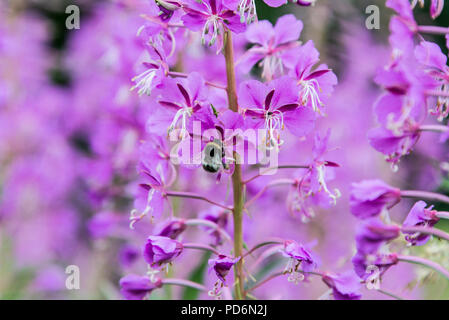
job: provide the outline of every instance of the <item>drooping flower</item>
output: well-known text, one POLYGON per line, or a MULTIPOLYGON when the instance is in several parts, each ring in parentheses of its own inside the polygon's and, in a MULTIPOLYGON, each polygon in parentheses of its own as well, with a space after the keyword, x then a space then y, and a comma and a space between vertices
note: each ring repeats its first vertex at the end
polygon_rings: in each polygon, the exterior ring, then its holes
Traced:
MULTIPOLYGON (((437 216, 437 211, 433 210, 433 206, 426 208, 427 204, 423 201, 417 201, 411 209, 406 218, 403 224, 404 227, 422 226, 423 227, 432 227, 440 220, 437 216)), ((411 245, 415 245, 419 246, 426 243, 430 237, 430 235, 419 233, 414 233, 404 232, 408 234, 405 238, 411 245)))
POLYGON ((363 223, 359 229, 356 236, 356 246, 359 251, 366 252, 373 252, 377 250, 382 244, 398 237, 400 233, 400 228, 396 226, 392 225, 387 225, 383 223, 378 219, 372 218, 363 223))
POLYGON ((369 131, 367 135, 371 145, 378 151, 386 155, 386 161, 391 163, 393 170, 396 171, 398 163, 403 156, 409 154, 420 137, 420 126, 425 117, 425 111, 426 111, 424 99, 423 95, 415 95, 411 92, 407 95, 401 96, 396 94, 390 93, 383 95, 377 102, 375 106, 375 110, 380 126, 369 131))
POLYGON ((134 203, 134 208, 130 214, 130 228, 133 229, 135 223, 139 221, 146 216, 150 215, 152 221, 155 216, 158 217, 164 212, 164 203, 166 200, 166 192, 165 190, 168 185, 166 183, 166 177, 161 169, 160 171, 161 166, 156 166, 156 172, 152 173, 148 167, 142 163, 141 164, 142 169, 141 176, 142 181, 137 187, 137 194, 134 203))
POLYGON ((324 155, 328 150, 328 142, 330 135, 330 130, 323 139, 319 134, 315 135, 313 154, 313 160, 309 167, 304 175, 297 179, 290 189, 287 199, 287 204, 289 212, 293 214, 298 211, 302 221, 307 222, 314 217, 314 206, 322 207, 326 208, 336 204, 336 200, 340 197, 340 192, 337 188, 333 192, 328 189, 327 182, 334 178, 333 166, 337 168, 338 164, 325 160, 324 155))
POLYGON ((392 187, 380 180, 377 179, 373 180, 365 180, 358 183, 353 183, 351 193, 350 199, 351 213, 355 216, 361 219, 365 219, 379 215, 384 210, 390 208, 399 202, 401 198, 400 189, 392 187))
POLYGON ((300 281, 304 280, 307 272, 312 271, 317 268, 317 262, 312 253, 301 244, 293 240, 284 240, 284 246, 281 252, 285 257, 290 258, 284 271, 284 274, 289 273, 288 281, 296 284, 300 281))
POLYGON ((158 234, 159 236, 166 237, 173 239, 175 239, 182 233, 186 230, 187 226, 185 223, 185 220, 181 219, 174 219, 166 223, 166 224, 158 234))
POLYGON ((219 280, 225 285, 226 285, 226 277, 234 265, 236 263, 241 259, 239 258, 234 258, 224 255, 220 255, 216 258, 212 259, 209 260, 209 265, 215 272, 219 280))
POLYGON ((315 116, 313 112, 306 108, 299 108, 298 102, 298 93, 296 87, 288 76, 285 76, 274 80, 267 84, 254 80, 247 81, 241 84, 239 91, 239 105, 242 108, 247 119, 252 120, 252 128, 263 128, 264 132, 263 142, 267 149, 278 149, 283 143, 280 133, 285 127, 294 135, 300 137, 304 136, 312 130, 314 126, 315 116))
MULTIPOLYGON (((200 215, 200 218, 210 221, 214 222, 219 227, 223 229, 225 229, 228 223, 229 211, 224 210, 220 208, 214 207, 204 212, 200 215)), ((222 233, 217 230, 213 230, 212 232, 211 230, 211 236, 213 237, 214 241, 214 245, 217 246, 223 243, 223 238, 222 233)))
POLYGON ((388 250, 382 250, 366 253, 358 250, 352 259, 353 266, 356 273, 362 280, 369 281, 374 284, 379 283, 383 274, 391 267, 397 264, 398 262, 397 254, 388 252, 388 250))
POLYGON ((398 237, 400 233, 400 228, 393 225, 387 225, 383 223, 378 219, 373 218, 368 220, 359 227, 356 236, 356 244, 357 252, 352 260, 354 267, 354 269, 359 277, 365 280, 370 276, 373 267, 377 268, 379 277, 390 267, 398 262, 396 254, 390 253, 385 245, 388 242, 398 237))
POLYGON ((298 58, 297 56, 291 53, 293 48, 297 47, 300 43, 298 39, 301 33, 304 24, 301 21, 296 19, 294 15, 285 15, 278 19, 274 28, 270 22, 266 20, 260 21, 249 26, 246 32, 246 37, 249 42, 256 45, 251 48, 241 57, 237 63, 237 67, 241 68, 243 72, 247 73, 260 60, 259 66, 262 68, 262 77, 268 80, 272 80, 275 76, 284 75, 285 64, 293 65, 298 58))
POLYGON ((141 300, 155 289, 162 287, 162 282, 159 278, 157 281, 153 282, 147 277, 131 274, 120 279, 120 287, 121 287, 120 291, 124 298, 128 300, 141 300))
POLYGON ((332 289, 332 294, 335 300, 361 300, 361 295, 359 291, 361 286, 360 282, 356 275, 351 271, 347 272, 342 274, 327 274, 322 277, 323 282, 330 288, 332 289))
POLYGON ((152 269, 158 269, 170 263, 177 257, 182 253, 183 247, 182 243, 167 237, 159 236, 149 236, 145 245, 144 249, 143 254, 145 261, 149 264, 152 269))
POLYGON ((222 0, 206 0, 199 2, 192 0, 185 0, 183 8, 186 13, 182 18, 184 25, 188 28, 194 31, 202 30, 202 43, 211 46, 217 41, 217 53, 219 53, 223 47, 224 37, 225 30, 230 30, 236 33, 240 33, 245 30, 246 24, 241 23, 239 16, 225 6, 222 0))
POLYGON ((218 279, 215 283, 213 288, 208 292, 209 296, 213 296, 217 299, 221 299, 221 291, 223 287, 227 285, 226 281, 226 277, 236 262, 237 263, 240 259, 240 257, 236 258, 229 257, 229 256, 221 254, 217 257, 208 261, 210 268, 214 271, 218 279))

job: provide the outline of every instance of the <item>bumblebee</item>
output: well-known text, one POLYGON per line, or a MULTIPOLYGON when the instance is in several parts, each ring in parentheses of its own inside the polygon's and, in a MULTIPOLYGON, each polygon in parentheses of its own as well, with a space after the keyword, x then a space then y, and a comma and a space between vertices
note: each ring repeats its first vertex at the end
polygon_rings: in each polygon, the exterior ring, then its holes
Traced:
POLYGON ((218 173, 223 169, 227 169, 230 167, 224 162, 225 156, 225 152, 222 141, 217 139, 213 139, 215 140, 208 143, 203 150, 202 168, 206 171, 212 173, 218 173))

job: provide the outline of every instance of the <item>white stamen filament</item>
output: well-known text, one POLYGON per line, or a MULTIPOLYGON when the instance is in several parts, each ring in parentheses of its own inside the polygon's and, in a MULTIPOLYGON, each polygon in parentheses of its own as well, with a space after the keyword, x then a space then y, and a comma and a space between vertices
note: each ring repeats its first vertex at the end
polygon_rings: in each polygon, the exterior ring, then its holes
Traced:
POLYGON ((274 54, 271 54, 264 58, 259 64, 259 66, 263 68, 262 71, 262 78, 263 78, 269 81, 273 79, 274 74, 279 70, 279 74, 283 74, 283 64, 281 59, 274 54))
POLYGON ((277 151, 284 141, 280 139, 280 135, 279 130, 284 130, 284 123, 283 114, 280 110, 276 110, 268 114, 266 114, 265 119, 265 129, 266 129, 265 133, 264 142, 268 150, 272 150, 274 147, 277 151))
POLYGON ((142 96, 143 94, 150 95, 152 90, 152 84, 153 80, 156 75, 156 70, 158 69, 149 69, 133 78, 132 81, 136 83, 130 90, 135 90, 133 89, 139 88, 138 92, 139 96, 142 96))
POLYGON ((205 37, 209 32, 210 25, 211 26, 212 24, 213 30, 212 36, 208 44, 210 46, 212 46, 215 42, 218 36, 221 32, 220 31, 219 17, 215 15, 211 15, 206 22, 202 32, 201 42, 204 46, 206 41, 205 37))
POLYGON ((298 84, 302 86, 300 93, 301 104, 306 105, 309 101, 311 102, 313 111, 317 112, 318 114, 323 115, 320 108, 323 104, 319 96, 318 91, 321 91, 317 80, 316 79, 313 79, 309 80, 300 80, 298 84))
POLYGON ((221 280, 217 280, 214 285, 212 289, 213 290, 208 291, 208 296, 213 297, 217 300, 221 300, 222 298, 222 289, 224 286, 223 282, 221 280))
POLYGON ((154 269, 149 266, 148 267, 147 275, 149 276, 151 282, 154 283, 159 279, 155 276, 160 272, 160 270, 154 269))
POLYGON ((146 206, 143 212, 139 214, 138 213, 137 209, 133 209, 130 214, 130 219, 129 217, 130 222, 129 227, 134 230, 134 224, 139 221, 148 214, 152 212, 153 208, 151 206, 151 202, 156 189, 152 189, 148 191, 146 206))
MULTIPOLYGON (((437 99, 437 103, 435 109, 430 111, 433 114, 438 115, 438 116, 437 120, 441 122, 449 115, 449 96, 443 97, 445 96, 439 96, 437 99)), ((441 91, 444 92, 449 93, 449 85, 444 83, 441 87, 441 91)))
POLYGON ((328 188, 325 179, 325 165, 317 165, 316 169, 318 173, 318 181, 320 185, 320 189, 319 191, 323 190, 324 192, 328 194, 331 199, 331 204, 336 205, 337 200, 341 195, 341 194, 338 188, 334 189, 334 193, 331 192, 328 188))
POLYGON ((181 121, 181 128, 179 134, 179 138, 183 140, 188 137, 189 137, 189 134, 187 128, 187 119, 191 116, 193 112, 192 108, 188 107, 184 107, 177 111, 173 120, 168 129, 168 134, 175 129, 179 121, 181 121))
POLYGON ((255 0, 241 0, 238 6, 238 8, 240 15, 240 20, 242 24, 246 21, 247 25, 257 20, 257 13, 256 9, 255 0), (246 17, 245 18, 245 13, 247 13, 246 17))
POLYGON ((302 261, 294 258, 290 258, 284 270, 284 274, 289 273, 288 280, 290 282, 294 282, 297 286, 297 284, 305 279, 304 275, 300 272, 298 271, 302 261))

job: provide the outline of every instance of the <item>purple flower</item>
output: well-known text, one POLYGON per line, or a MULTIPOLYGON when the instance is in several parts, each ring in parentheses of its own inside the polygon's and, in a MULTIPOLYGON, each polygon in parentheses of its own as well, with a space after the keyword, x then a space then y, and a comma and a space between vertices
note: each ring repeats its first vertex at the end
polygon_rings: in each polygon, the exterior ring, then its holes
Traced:
MULTIPOLYGON (((222 229, 225 229, 228 223, 229 212, 220 208, 213 207, 202 214, 201 213, 200 218, 214 222, 219 227, 222 229)), ((222 233, 216 230, 213 230, 211 234, 214 239, 214 245, 217 246, 222 244, 223 242, 223 238, 222 233)), ((211 228, 206 228, 209 229, 211 228)))
POLYGON ((389 241, 398 237, 400 233, 400 228, 396 226, 392 225, 387 225, 383 224, 380 220, 376 218, 372 218, 363 223, 359 229, 356 235, 356 246, 358 251, 364 253, 371 253, 375 252, 385 243, 389 241))
POLYGON ((275 27, 267 20, 260 21, 249 26, 246 32, 247 41, 256 44, 251 48, 239 59, 238 64, 242 72, 246 73, 250 71, 253 66, 259 61, 262 68, 262 77, 268 80, 272 80, 274 76, 282 75, 285 68, 284 60, 294 60, 289 63, 293 65, 297 57, 288 52, 293 48, 299 46, 298 39, 301 33, 303 27, 303 23, 295 18, 291 13, 283 16, 277 20, 275 27))
POLYGON ((156 282, 151 282, 151 280, 147 277, 131 274, 120 279, 120 285, 121 289, 120 291, 124 298, 128 300, 142 300, 146 295, 151 293, 155 289, 162 287, 162 282, 159 278, 156 282))
POLYGON ((353 183, 352 186, 350 200, 351 213, 355 216, 361 219, 365 219, 379 215, 384 210, 390 208, 399 202, 401 198, 400 189, 391 187, 381 180, 375 179, 377 180, 365 180, 358 183, 353 183))
POLYGON ((164 201, 166 201, 165 188, 165 177, 160 170, 158 174, 153 175, 145 165, 141 163, 143 169, 141 178, 142 182, 138 185, 137 196, 134 202, 134 208, 130 214, 130 228, 134 229, 134 224, 149 214, 151 218, 158 217, 164 212, 164 201))
POLYGON ((280 137, 280 131, 284 129, 284 125, 294 135, 300 137, 304 136, 314 128, 315 116, 313 112, 306 108, 299 108, 298 102, 298 92, 296 86, 289 77, 285 76, 265 84, 255 80, 247 81, 241 84, 239 91, 239 106, 244 109, 244 113, 247 119, 250 118, 252 128, 263 128, 264 132, 264 136, 263 141, 268 149, 277 149, 281 146, 283 142, 280 137))
POLYGON ((336 205, 336 201, 340 196, 340 191, 336 188, 332 193, 326 183, 334 178, 334 174, 333 167, 338 167, 338 164, 324 160, 324 155, 327 151, 328 147, 328 142, 330 135, 330 130, 325 137, 321 137, 318 133, 315 135, 313 151, 313 162, 307 170, 305 174, 299 178, 295 179, 295 183, 293 184, 287 197, 287 204, 288 210, 292 215, 296 212, 299 212, 302 221, 307 222, 315 216, 314 207, 317 206, 325 208, 336 205))
POLYGON ((414 18, 412 9, 410 5, 409 0, 387 0, 386 6, 396 11, 398 15, 391 18, 390 23, 390 29, 391 33, 390 38, 390 43, 395 50, 395 54, 401 56, 402 54, 406 54, 412 50, 413 50, 413 38, 418 29, 418 26, 414 18))
MULTIPOLYGON (((324 115, 323 108, 325 100, 329 97, 338 81, 334 73, 324 64, 314 67, 319 61, 319 53, 314 46, 313 41, 308 41, 306 44, 298 48, 292 49, 292 55, 296 56, 295 64, 291 66, 290 76, 296 79, 300 91, 299 98, 300 105, 306 106, 321 115, 324 115)), ((291 61, 290 58, 287 62, 291 61)))
POLYGON ((166 237, 173 239, 175 239, 182 233, 186 230, 187 226, 184 220, 182 219, 176 219, 168 222, 162 229, 158 234, 159 236, 166 237))
POLYGON ((246 25, 241 22, 238 15, 223 5, 223 0, 205 0, 200 2, 193 0, 185 0, 183 9, 187 14, 182 17, 185 26, 194 31, 202 30, 202 43, 205 44, 207 40, 209 46, 212 46, 217 40, 217 53, 220 52, 223 47, 223 37, 225 30, 231 30, 232 32, 239 33, 245 30, 246 25))
POLYGON ((359 277, 363 280, 367 280, 369 279, 374 282, 380 281, 380 277, 392 266, 396 265, 398 262, 397 254, 393 253, 385 252, 387 253, 379 252, 365 253, 358 251, 352 259, 354 270, 359 277))
POLYGON ((205 85, 205 81, 200 74, 193 72, 185 79, 178 78, 176 79, 169 78, 164 82, 162 94, 158 99, 160 105, 148 120, 146 125, 149 132, 160 136, 166 132, 170 133, 175 130, 178 130, 179 138, 184 139, 188 138, 193 130, 193 121, 201 122, 202 126, 202 130, 213 127, 214 124, 212 110, 208 102, 208 91, 205 85))
POLYGON ((335 275, 327 274, 322 277, 323 282, 330 288, 332 289, 332 293, 335 300, 361 300, 361 295, 359 291, 361 286, 360 282, 356 275, 351 270, 342 274, 335 275))
POLYGON ((234 258, 224 255, 220 254, 217 258, 211 259, 209 261, 209 265, 215 272, 219 280, 225 285, 226 285, 226 277, 234 265, 236 263, 241 259, 239 258, 234 258))
POLYGON ((148 46, 148 50, 151 60, 143 63, 142 64, 145 70, 131 80, 136 84, 130 89, 133 90, 138 88, 138 92, 139 96, 145 95, 150 95, 154 88, 160 87, 169 70, 166 60, 166 56, 163 48, 158 43, 154 43, 150 46, 148 46))
POLYGON ((302 272, 306 273, 314 270, 317 266, 316 260, 310 251, 301 244, 293 240, 284 240, 284 246, 281 252, 283 256, 289 258, 287 265, 283 273, 289 273, 288 281, 293 282, 296 284, 300 281, 304 280, 305 276, 302 272), (301 266, 301 270, 299 269, 301 266))
POLYGON ((370 219, 359 228, 356 235, 356 242, 357 252, 352 261, 355 271, 360 278, 366 280, 370 275, 374 266, 379 270, 379 277, 390 267, 398 262, 396 253, 389 253, 384 245, 387 241, 393 240, 398 237, 400 233, 400 228, 396 226, 388 225, 383 224, 379 219, 370 219))
POLYGON ((145 261, 153 268, 157 269, 158 268, 173 261, 177 257, 182 253, 183 247, 182 243, 167 237, 159 236, 149 236, 145 245, 143 253, 145 261))
MULTIPOLYGON (((440 47, 434 43, 425 41, 421 41, 420 45, 415 48, 415 56, 418 62, 422 64, 426 73, 432 77, 436 82, 431 84, 425 88, 428 89, 435 89, 431 86, 433 85, 444 93, 449 93, 449 68, 447 65, 447 57, 442 52, 440 47)), ((433 114, 438 115, 438 120, 443 121, 449 114, 449 97, 439 96, 434 108, 429 111, 433 114)))
MULTIPOLYGON (((418 201, 413 206, 403 224, 403 227, 410 227, 417 226, 428 227, 432 227, 439 221, 436 210, 432 210, 433 206, 426 208, 427 204, 423 201, 418 201)), ((415 245, 422 245, 426 243, 431 236, 419 233, 415 233, 403 232, 408 234, 405 238, 410 244, 415 245)))

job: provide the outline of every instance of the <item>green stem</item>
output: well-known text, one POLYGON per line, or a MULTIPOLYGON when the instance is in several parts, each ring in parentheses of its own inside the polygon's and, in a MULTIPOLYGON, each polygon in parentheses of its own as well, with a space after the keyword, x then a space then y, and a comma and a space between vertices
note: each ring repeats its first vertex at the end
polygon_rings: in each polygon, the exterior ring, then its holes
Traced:
MULTIPOLYGON (((232 176, 234 205, 233 208, 234 235, 234 253, 235 257, 242 257, 243 249, 243 225, 242 220, 244 204, 244 186, 242 178, 242 170, 239 155, 234 151, 235 165, 234 172, 232 176)), ((224 53, 226 64, 227 85, 228 105, 229 109, 235 112, 239 111, 238 106, 236 85, 232 36, 231 31, 226 30, 225 35, 225 42, 224 53)), ((244 285, 243 262, 243 257, 236 264, 234 268, 235 276, 236 279, 235 294, 236 299, 244 299, 244 285)))

